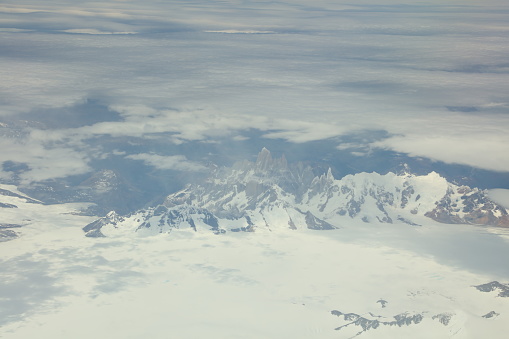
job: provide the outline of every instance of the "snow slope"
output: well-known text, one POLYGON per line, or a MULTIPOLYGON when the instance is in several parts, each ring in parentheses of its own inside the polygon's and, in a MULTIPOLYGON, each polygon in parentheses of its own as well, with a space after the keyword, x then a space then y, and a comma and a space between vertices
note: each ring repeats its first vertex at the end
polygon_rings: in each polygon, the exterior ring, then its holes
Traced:
POLYGON ((135 232, 118 232, 110 238, 84 238, 81 227, 92 219, 77 214, 78 205, 46 205, 26 202, 22 198, 3 195, 0 200, 5 203, 18 204, 17 208, 3 208, 1 213, 13 223, 31 219, 19 229, 20 237, 0 244, 0 337, 8 339, 35 338, 204 338, 350 338, 356 336, 363 338, 505 338, 509 311, 509 298, 501 296, 509 279, 509 269, 505 260, 509 255, 509 238, 502 228, 481 228, 469 225, 443 225, 432 221, 418 228, 401 223, 383 225, 351 219, 339 229, 321 231, 306 229, 294 230, 288 227, 254 232, 195 232, 192 227, 175 228, 171 232, 142 237, 135 232))
POLYGON ((500 256, 509 256, 509 244, 498 236, 466 224, 445 230, 439 225, 429 225, 416 229, 401 224, 375 230, 371 224, 346 225, 344 229, 322 232, 309 230, 260 233, 198 233, 188 229, 177 230, 173 233, 141 238, 134 233, 112 238, 85 238, 78 227, 41 223, 45 231, 1 244, 0 285, 2 312, 0 331, 1 338, 84 338, 97 337, 120 338, 282 338, 349 338, 362 331, 361 338, 505 338, 506 323, 509 319, 509 298, 498 297, 497 291, 481 292, 473 286, 497 280, 507 282, 509 271, 505 265, 499 270, 486 270, 481 263, 494 260, 490 247, 496 247, 500 256), (348 322, 331 311, 357 314, 370 319, 394 320, 395 316, 422 315, 423 320, 416 324, 371 328, 364 332, 362 326, 354 324, 335 330, 348 322), (479 252, 480 266, 461 262, 461 248, 480 237, 486 238, 479 252), (492 318, 482 318, 492 310, 499 315, 492 318), (450 318, 446 326, 441 321, 444 314, 450 318), (379 300, 388 302, 383 309, 379 300), (445 242, 452 253, 443 248, 445 242), (455 242, 459 237, 465 244, 455 242))

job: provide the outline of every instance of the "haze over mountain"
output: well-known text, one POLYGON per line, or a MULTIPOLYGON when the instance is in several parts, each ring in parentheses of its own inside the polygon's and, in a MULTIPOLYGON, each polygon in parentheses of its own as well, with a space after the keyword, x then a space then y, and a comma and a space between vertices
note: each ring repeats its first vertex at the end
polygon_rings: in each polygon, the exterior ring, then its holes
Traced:
POLYGON ((320 176, 314 176, 313 168, 302 163, 288 164, 286 157, 274 158, 265 147, 259 154, 255 162, 246 161, 238 162, 230 168, 214 168, 210 176, 201 184, 190 184, 185 188, 170 195, 160 205, 132 213, 123 218, 114 211, 83 228, 89 237, 103 237, 105 232, 113 235, 118 231, 146 234, 170 233, 176 229, 186 228, 211 230, 215 233, 264 230, 274 231, 281 228, 297 229, 332 230, 355 219, 368 223, 402 223, 417 226, 427 222, 426 218, 449 224, 470 224, 509 227, 509 214, 505 208, 491 201, 486 191, 450 183, 434 172, 420 177, 407 172, 396 174, 359 173, 336 180, 329 169, 327 173, 320 176))

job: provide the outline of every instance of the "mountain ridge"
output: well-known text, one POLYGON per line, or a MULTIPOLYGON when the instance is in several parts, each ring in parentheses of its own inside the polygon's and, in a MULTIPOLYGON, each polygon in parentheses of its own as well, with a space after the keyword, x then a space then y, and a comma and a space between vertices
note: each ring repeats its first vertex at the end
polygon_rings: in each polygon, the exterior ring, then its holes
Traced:
POLYGON ((230 231, 259 231, 263 229, 271 231, 281 228, 327 230, 339 228, 350 219, 358 219, 368 223, 404 223, 414 226, 420 225, 423 221, 431 219, 443 223, 459 223, 509 227, 509 217, 506 209, 490 200, 485 190, 452 184, 435 172, 420 176, 404 171, 399 174, 358 173, 335 179, 330 168, 324 175, 314 176, 312 168, 301 163, 288 164, 285 157, 273 158, 269 150, 263 147, 255 162, 245 160, 228 167, 215 168, 209 178, 199 184, 189 184, 183 189, 167 196, 163 203, 154 207, 137 211, 125 216, 120 216, 113 212, 84 228, 87 236, 105 236, 104 232, 112 235, 120 228, 142 233, 166 233, 176 229, 188 227, 196 231, 203 228, 218 233, 230 231))

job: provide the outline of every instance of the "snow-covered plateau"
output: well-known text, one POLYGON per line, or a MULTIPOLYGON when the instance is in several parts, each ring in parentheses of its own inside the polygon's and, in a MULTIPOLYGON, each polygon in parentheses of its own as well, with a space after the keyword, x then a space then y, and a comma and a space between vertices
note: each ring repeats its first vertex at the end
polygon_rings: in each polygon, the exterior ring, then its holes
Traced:
POLYGON ((111 213, 100 219, 80 214, 87 206, 80 204, 45 205, 6 185, 0 186, 0 207, 4 242, 0 242, 0 337, 8 339, 37 338, 354 338, 505 338, 509 319, 509 228, 502 227, 507 210, 488 199, 484 191, 452 184, 433 172, 425 176, 366 173, 335 179, 330 172, 316 177, 303 165, 289 166, 284 158, 274 159, 264 149, 256 162, 237 163, 233 168, 216 169, 207 182, 190 186, 167 197, 163 204, 126 215, 111 213))

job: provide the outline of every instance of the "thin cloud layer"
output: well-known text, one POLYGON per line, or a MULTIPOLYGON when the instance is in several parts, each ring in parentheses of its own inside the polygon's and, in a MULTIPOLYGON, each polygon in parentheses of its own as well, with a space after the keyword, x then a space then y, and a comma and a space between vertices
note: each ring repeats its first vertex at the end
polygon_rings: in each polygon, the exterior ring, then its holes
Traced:
MULTIPOLYGON (((88 163, 90 159, 87 153, 75 149, 70 147, 62 147, 58 146, 50 148, 47 148, 38 143, 31 140, 25 143, 21 143, 0 137, 0 163, 11 161, 27 164, 29 168, 18 176, 22 184, 34 181, 42 181, 57 178, 64 178, 71 175, 83 174, 89 172, 91 169, 88 163)), ((1 177, 5 179, 10 179, 9 173, 2 173, 1 177)))
MULTIPOLYGON (((370 145, 370 149, 388 149, 419 157, 499 171, 509 171, 508 138, 508 76, 509 30, 506 19, 509 9, 504 1, 448 1, 430 1, 420 5, 402 5, 394 1, 361 1, 354 4, 345 2, 292 0, 288 2, 207 2, 109 1, 98 3, 48 1, 43 3, 26 1, 0 5, 0 118, 12 121, 18 117, 43 122, 51 110, 63 111, 62 126, 31 130, 22 143, 2 139, 2 143, 14 151, 3 152, 2 160, 29 164, 25 181, 89 172, 92 159, 108 157, 104 150, 87 149, 90 140, 102 137, 166 138, 169 143, 180 144, 192 141, 210 142, 217 138, 240 138, 243 131, 257 129, 266 138, 302 143, 370 130, 386 131, 390 137, 370 145), (115 121, 98 121, 93 124, 65 124, 67 113, 71 122, 74 108, 94 99, 119 116, 115 121), (49 159, 62 170, 47 171, 43 165, 49 159), (29 150, 35 144, 39 154, 29 150)), ((156 167, 154 154, 145 153, 144 162, 156 167)))
POLYGON ((126 156, 126 158, 134 160, 139 160, 143 161, 149 165, 154 167, 158 169, 168 170, 189 171, 202 171, 206 169, 206 167, 198 163, 190 161, 184 156, 180 155, 172 156, 163 156, 155 154, 145 154, 137 154, 126 156))

